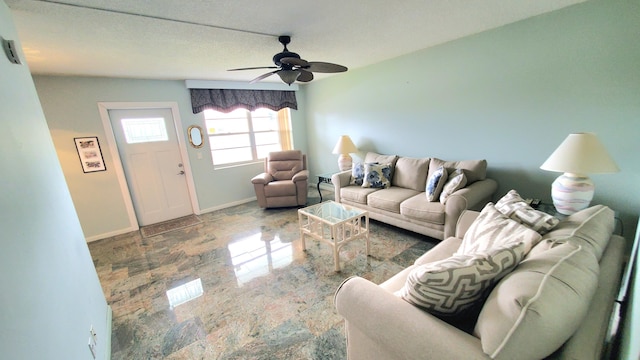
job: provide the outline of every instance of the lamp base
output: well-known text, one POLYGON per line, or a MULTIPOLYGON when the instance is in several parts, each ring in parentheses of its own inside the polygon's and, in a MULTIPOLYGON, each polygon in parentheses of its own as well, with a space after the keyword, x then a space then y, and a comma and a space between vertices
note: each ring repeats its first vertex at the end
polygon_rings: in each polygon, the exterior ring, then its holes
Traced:
POLYGON ((338 164, 340 171, 344 171, 348 170, 352 168, 352 157, 348 154, 340 154, 338 160, 338 164))
POLYGON ((592 180, 585 175, 569 173, 564 173, 555 180, 552 184, 552 195, 553 203, 557 211, 561 214, 570 215, 588 207, 594 195, 595 186, 592 180))

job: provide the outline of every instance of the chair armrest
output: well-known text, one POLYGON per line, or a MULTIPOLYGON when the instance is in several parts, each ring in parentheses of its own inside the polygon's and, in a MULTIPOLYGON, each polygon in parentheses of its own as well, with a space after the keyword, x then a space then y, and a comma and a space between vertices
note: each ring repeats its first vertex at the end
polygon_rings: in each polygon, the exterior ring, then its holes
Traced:
POLYGON ((307 170, 301 170, 292 177, 292 181, 294 182, 303 181, 307 181, 309 176, 309 171, 307 170))
POLYGON ((345 186, 349 185, 350 180, 352 171, 348 170, 337 173, 333 174, 331 181, 334 186, 334 190, 335 202, 341 203, 340 196, 340 191, 341 187, 345 187, 345 186))
POLYGON ((344 317, 348 327, 353 326, 382 348, 387 349, 387 353, 397 354, 396 359, 452 359, 488 359, 487 355, 482 351, 481 344, 479 339, 425 312, 369 281, 360 277, 351 277, 343 282, 336 292, 334 299, 334 303, 338 313, 344 317))
POLYGON ((455 236, 455 229, 459 218, 463 211, 468 209, 479 210, 483 207, 486 202, 490 201, 497 188, 497 181, 488 178, 483 180, 477 181, 470 185, 455 192, 447 198, 445 205, 445 216, 444 237, 445 239, 451 236, 455 236))
POLYGON ((273 181, 273 176, 267 173, 262 173, 252 178, 251 182, 254 184, 267 184, 272 181, 273 181))

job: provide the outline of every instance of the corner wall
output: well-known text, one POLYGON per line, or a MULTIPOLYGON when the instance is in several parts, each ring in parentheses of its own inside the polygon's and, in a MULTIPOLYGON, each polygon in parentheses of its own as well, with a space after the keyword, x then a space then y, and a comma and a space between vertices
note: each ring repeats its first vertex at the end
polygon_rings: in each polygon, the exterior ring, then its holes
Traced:
MULTIPOLYGON (((105 299, 52 142, 50 133, 27 65, 16 65, 9 62, 4 53, 0 50, 0 121, 2 128, 0 132, 0 183, 2 187, 0 194, 0 226, 2 230, 0 256, 0 358, 5 359, 93 359, 88 347, 89 329, 92 324, 98 336, 97 359, 109 359, 111 331, 108 306, 105 299)), ((20 45, 10 12, 4 1, 0 1, 0 34, 4 39, 15 40, 19 49, 20 45)))
POLYGON ((337 156, 330 153, 340 134, 349 134, 363 154, 367 151, 415 157, 437 157, 448 160, 488 159, 488 175, 500 182, 496 199, 512 188, 517 189, 523 196, 551 202, 551 182, 561 174, 540 170, 540 166, 570 132, 595 132, 620 167, 620 173, 590 175, 597 186, 593 204, 605 204, 616 210, 623 221, 626 238, 632 237, 640 210, 640 162, 637 155, 640 151, 640 29, 640 2, 633 0, 598 1, 593 0, 360 69, 353 70, 305 86, 307 101, 307 119, 310 167, 313 174, 337 170, 337 156))

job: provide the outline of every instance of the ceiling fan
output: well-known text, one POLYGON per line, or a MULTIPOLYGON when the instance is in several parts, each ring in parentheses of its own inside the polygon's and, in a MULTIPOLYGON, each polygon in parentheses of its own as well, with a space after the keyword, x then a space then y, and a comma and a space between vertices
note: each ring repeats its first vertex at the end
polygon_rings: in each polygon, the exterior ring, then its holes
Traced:
POLYGON ((278 69, 264 74, 250 81, 250 83, 255 83, 277 73, 283 81, 289 85, 296 81, 303 82, 308 82, 314 79, 313 72, 322 73, 334 73, 347 71, 347 67, 336 64, 324 62, 309 62, 301 58, 297 53, 291 52, 286 48, 290 41, 290 36, 282 36, 277 39, 284 47, 283 51, 273 56, 273 62, 277 66, 240 68, 227 70, 230 71, 251 70, 258 69, 278 69))

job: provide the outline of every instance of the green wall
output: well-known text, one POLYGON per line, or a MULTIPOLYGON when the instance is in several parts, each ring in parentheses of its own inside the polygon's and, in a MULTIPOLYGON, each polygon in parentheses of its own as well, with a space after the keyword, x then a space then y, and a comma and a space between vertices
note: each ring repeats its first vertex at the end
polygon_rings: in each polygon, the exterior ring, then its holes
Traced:
POLYGON ((489 175, 499 182, 498 197, 515 187, 523 196, 551 201, 550 185, 559 174, 545 171, 538 168, 570 132, 595 132, 621 168, 620 173, 591 175, 597 187, 593 203, 605 204, 618 211, 626 229, 634 229, 640 209, 640 162, 637 157, 640 152, 640 14, 640 2, 635 1, 590 1, 364 68, 354 70, 306 86, 310 167, 316 173, 337 170, 337 157, 331 151, 340 134, 349 134, 360 150, 417 157, 433 156, 449 160, 486 158, 489 165, 489 175))
MULTIPOLYGON (((0 132, 0 183, 2 187, 0 194, 0 245, 0 359, 92 359, 88 344, 90 328, 92 324, 98 336, 97 359, 108 359, 110 340, 109 310, 104 296, 52 142, 51 136, 27 65, 12 65, 1 51, 0 56, 0 121, 2 128, 0 132)), ((0 1, 0 36, 5 39, 15 40, 19 49, 20 43, 9 10, 4 1, 0 1)))
MULTIPOLYGON (((59 157, 84 231, 88 239, 96 239, 121 233, 130 226, 125 204, 114 169, 113 156, 107 147, 105 133, 98 109, 98 102, 174 102, 178 104, 183 131, 186 137, 188 127, 195 124, 204 127, 203 114, 192 114, 190 96, 184 81, 178 81, 50 76, 35 76, 34 79, 59 157), (80 166, 73 138, 82 136, 99 136, 107 171, 84 174, 80 166)), ((262 163, 252 165, 213 170, 208 139, 202 149, 187 148, 200 209, 204 212, 255 199, 255 194, 250 179, 264 170, 262 163), (203 158, 198 159, 198 152, 203 158)), ((292 110, 294 146, 306 152, 306 126, 301 116, 301 111, 292 110)), ((304 96, 298 96, 299 109, 304 108, 304 96)))

